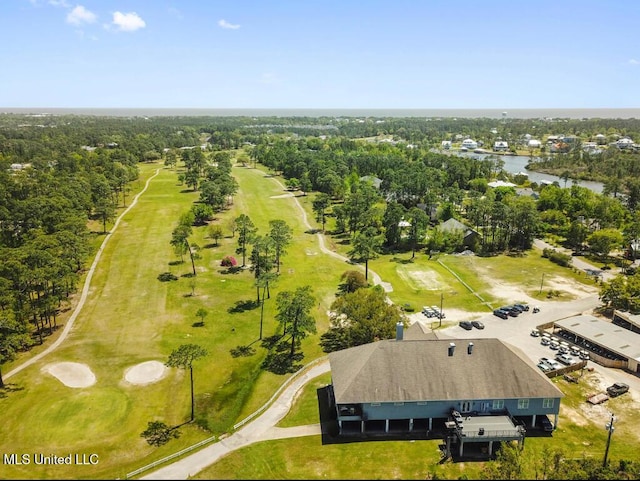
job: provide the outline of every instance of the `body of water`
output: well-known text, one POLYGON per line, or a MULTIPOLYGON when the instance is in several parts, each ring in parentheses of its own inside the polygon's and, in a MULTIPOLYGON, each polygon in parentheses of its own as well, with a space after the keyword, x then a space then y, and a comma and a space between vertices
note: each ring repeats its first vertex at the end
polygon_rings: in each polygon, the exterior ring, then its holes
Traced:
MULTIPOLYGON (((530 181, 535 182, 539 184, 543 181, 557 182, 561 187, 565 187, 565 181, 558 176, 526 170, 526 167, 530 160, 530 156, 520 156, 516 155, 512 156, 506 155, 499 156, 504 162, 504 170, 512 174, 516 174, 522 172, 527 174, 530 181)), ((566 184, 567 188, 576 183, 581 186, 586 187, 595 192, 602 193, 603 185, 601 182, 568 179, 566 184)), ((462 152, 456 154, 479 159, 483 159, 492 154, 481 154, 469 152, 462 152)))
POLYGON ((640 118, 640 108, 594 108, 572 109, 555 108, 539 109, 366 109, 263 109, 259 108, 253 109, 179 108, 27 108, 0 107, 0 113, 10 113, 40 115, 44 114, 55 115, 81 115, 127 117, 180 116, 238 116, 261 117, 388 117, 459 118, 530 119, 585 119, 589 118, 618 119, 640 118))

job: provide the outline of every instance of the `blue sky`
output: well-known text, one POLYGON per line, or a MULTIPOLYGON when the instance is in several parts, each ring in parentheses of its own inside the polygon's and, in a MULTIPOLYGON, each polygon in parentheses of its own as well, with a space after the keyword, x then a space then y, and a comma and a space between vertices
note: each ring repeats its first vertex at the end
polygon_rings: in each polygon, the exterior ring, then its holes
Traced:
POLYGON ((640 0, 548 0, 411 0, 275 0, 78 0, 0 0, 0 107, 203 108, 625 108, 640 108, 640 0))

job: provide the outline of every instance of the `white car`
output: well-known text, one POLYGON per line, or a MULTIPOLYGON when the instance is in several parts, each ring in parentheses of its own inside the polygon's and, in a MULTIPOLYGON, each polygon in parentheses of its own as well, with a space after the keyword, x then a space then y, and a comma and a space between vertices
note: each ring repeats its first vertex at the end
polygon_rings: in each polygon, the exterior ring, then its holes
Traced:
POLYGON ((558 361, 566 365, 570 365, 574 363, 574 359, 570 356, 566 354, 559 354, 554 358, 558 361))
POLYGON ((536 329, 533 329, 530 334, 530 335, 534 337, 538 337, 540 336, 540 332, 536 329))
POLYGON ((542 337, 540 343, 544 346, 548 346, 550 343, 549 339, 546 337, 542 337))

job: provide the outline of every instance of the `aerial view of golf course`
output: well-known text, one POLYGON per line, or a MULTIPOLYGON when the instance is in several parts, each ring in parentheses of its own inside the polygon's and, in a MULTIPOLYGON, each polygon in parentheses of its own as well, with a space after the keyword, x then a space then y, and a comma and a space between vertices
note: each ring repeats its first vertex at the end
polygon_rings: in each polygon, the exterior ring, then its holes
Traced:
MULTIPOLYGON (((624 238, 637 220, 625 199, 560 180, 545 184, 508 171, 508 157, 500 153, 475 158, 442 150, 441 140, 472 128, 489 133, 493 126, 511 132, 515 148, 537 121, 458 120, 418 136, 425 119, 387 119, 384 133, 375 119, 207 117, 93 117, 57 115, 38 117, 36 128, 32 116, 7 113, 0 118, 2 172, 0 366, 0 478, 7 479, 560 479, 595 476, 638 476, 640 390, 629 360, 592 350, 581 358, 576 335, 567 341, 576 347, 575 362, 552 369, 538 362, 558 354, 540 342, 572 328, 566 319, 594 319, 612 326, 612 311, 633 312, 634 260, 626 255, 624 238), (410 393, 424 382, 417 408, 444 402, 471 422, 497 414, 514 424, 519 437, 475 444, 450 436, 448 415, 388 414, 379 420, 357 414, 386 402, 341 402, 340 382, 358 383, 370 376, 359 388, 405 382, 387 402, 398 411, 411 404, 410 393), (505 412, 513 385, 543 399, 552 426, 547 431, 539 415, 523 414, 530 399, 515 399, 519 407, 505 412), (369 372, 365 361, 377 355, 372 347, 425 343, 418 353, 396 353, 382 369, 369 372), (586 400, 616 382, 625 383, 629 391, 594 404, 586 400), (429 395, 435 380, 460 391, 462 401, 429 395), (439 342, 455 363, 428 353, 439 342), (481 394, 485 378, 499 394, 481 394), (413 148, 400 135, 413 135, 413 148), (497 178, 510 184, 491 187, 497 178)), ((548 157, 538 150, 532 154, 552 177, 555 161, 570 162, 570 157, 548 157)), ((619 122, 600 120, 593 131, 622 129, 619 122)), ((620 161, 637 162, 636 154, 611 152, 620 161)), ((629 345, 637 332, 628 330, 629 345)))

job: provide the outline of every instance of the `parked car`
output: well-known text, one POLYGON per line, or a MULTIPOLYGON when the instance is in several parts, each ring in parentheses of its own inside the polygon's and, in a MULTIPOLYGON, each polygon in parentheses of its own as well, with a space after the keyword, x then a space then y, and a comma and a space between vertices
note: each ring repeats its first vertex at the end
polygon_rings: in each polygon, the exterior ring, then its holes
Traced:
POLYGON ((529 307, 527 304, 523 304, 519 303, 518 304, 514 304, 514 306, 522 311, 529 311, 530 308, 529 307))
POLYGON ((520 311, 512 306, 505 306, 499 309, 505 310, 508 314, 510 316, 515 317, 519 316, 520 312, 520 311))
POLYGON ((574 359, 570 356, 567 354, 557 354, 555 357, 556 360, 566 365, 570 365, 574 363, 574 359))
POLYGON ((533 329, 530 333, 530 335, 534 337, 538 337, 540 336, 540 332, 536 329, 533 329))
POLYGON ((580 359, 585 360, 589 360, 590 358, 589 354, 586 350, 582 350, 579 355, 580 359))
POLYGON ((558 350, 559 348, 559 343, 556 341, 550 341, 549 344, 549 348, 553 350, 558 350))
POLYGON ((629 387, 626 383, 617 382, 612 385, 606 388, 607 394, 611 397, 616 397, 625 393, 629 391, 629 387))
POLYGON ((549 365, 545 363, 539 362, 536 366, 544 372, 547 372, 551 370, 550 366, 549 365))
POLYGON ((459 326, 466 330, 472 330, 473 326, 471 322, 467 321, 460 321, 459 324, 459 326))
POLYGON ((569 354, 569 351, 567 347, 562 345, 560 345, 558 349, 558 353, 561 354, 569 354))
POLYGON ((509 317, 508 313, 500 309, 497 309, 493 311, 493 313, 494 315, 503 319, 507 319, 509 317))
POLYGON ((549 339, 546 337, 542 337, 540 343, 540 344, 544 346, 548 346, 550 343, 549 339))
POLYGON ((422 313, 426 316, 430 318, 435 316, 436 314, 436 312, 431 308, 427 306, 424 306, 422 309, 422 313))
POLYGON ((477 328, 478 329, 484 329, 484 327, 485 327, 483 323, 479 321, 472 321, 471 323, 473 327, 477 328))
POLYGON ((540 425, 542 429, 546 432, 552 432, 554 429, 553 425, 546 415, 542 415, 541 417, 540 415, 540 425))
POLYGON ((539 363, 541 363, 547 366, 548 370, 556 370, 561 368, 562 366, 556 361, 552 359, 549 359, 545 357, 543 357, 539 359, 539 363))

